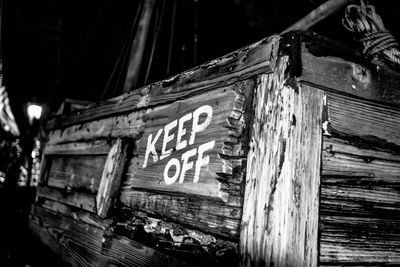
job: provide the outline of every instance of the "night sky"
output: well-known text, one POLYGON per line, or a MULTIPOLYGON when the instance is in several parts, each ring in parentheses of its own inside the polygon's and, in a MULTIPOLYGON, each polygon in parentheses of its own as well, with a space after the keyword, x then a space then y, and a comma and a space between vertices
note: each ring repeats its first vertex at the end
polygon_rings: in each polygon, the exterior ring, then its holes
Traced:
MULTIPOLYGON (((140 1, 84 0, 43 0, 39 1, 21 0, 3 0, 2 37, 2 49, 4 81, 10 96, 13 110, 20 124, 24 119, 24 111, 29 100, 48 104, 54 112, 65 98, 80 99, 94 102, 121 94, 131 40, 132 27, 140 1)), ((194 1, 176 0, 175 24, 172 25, 173 18, 174 0, 158 0, 154 9, 148 39, 149 43, 155 40, 152 64, 148 64, 152 49, 151 45, 146 46, 144 63, 140 74, 138 87, 148 83, 157 81, 218 57, 263 38, 282 31, 325 1, 321 0, 300 0, 296 1, 282 0, 200 0, 194 1), (168 68, 168 53, 173 31, 171 60, 168 68), (193 42, 196 34, 198 41, 193 42)), ((356 46, 353 36, 341 26, 342 11, 310 29, 320 34, 352 46, 356 46)), ((384 21, 387 28, 392 31, 395 37, 400 36, 400 28, 397 20, 400 14, 399 4, 394 1, 372 1, 384 21)))

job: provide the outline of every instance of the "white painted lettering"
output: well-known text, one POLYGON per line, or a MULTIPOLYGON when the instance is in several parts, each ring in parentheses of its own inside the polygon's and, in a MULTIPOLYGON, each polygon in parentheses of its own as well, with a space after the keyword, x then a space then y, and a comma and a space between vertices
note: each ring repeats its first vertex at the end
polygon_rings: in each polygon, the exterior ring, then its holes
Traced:
MULTIPOLYGON (((162 128, 158 130, 156 134, 149 134, 147 141, 147 145, 144 158, 143 168, 147 167, 150 155, 152 155, 153 161, 155 163, 168 157, 173 153, 173 150, 179 151, 185 149, 190 145, 193 145, 197 134, 203 131, 210 125, 213 114, 213 108, 207 104, 198 108, 192 113, 188 113, 167 124, 162 128), (189 124, 192 119, 192 128, 189 137, 185 122, 189 124), (176 139, 175 147, 168 148, 168 143, 172 143, 175 137, 176 139), (163 143, 159 145, 158 141, 164 131, 163 143), (157 150, 161 145, 161 152, 157 153, 156 148, 157 143, 157 150)), ((201 145, 197 145, 182 153, 180 160, 175 157, 170 159, 165 166, 163 174, 164 181, 166 185, 170 185, 176 182, 183 183, 188 172, 194 169, 193 183, 198 183, 200 178, 201 169, 205 170, 210 161, 210 156, 205 153, 213 149, 216 141, 214 140, 201 145)))
POLYGON ((183 160, 182 167, 180 173, 179 183, 183 183, 185 175, 188 170, 192 169, 194 164, 193 161, 189 162, 188 161, 189 158, 195 155, 196 155, 197 148, 192 148, 194 149, 189 150, 182 154, 182 162, 183 160))
POLYGON ((153 141, 152 138, 152 134, 149 135, 148 138, 147 144, 144 161, 143 166, 144 169, 147 165, 149 155, 150 155, 151 152, 153 156, 153 161, 156 162, 158 161, 158 155, 155 149, 155 145, 162 132, 163 129, 159 129, 153 141))
POLYGON ((193 119, 192 130, 189 142, 190 145, 194 144, 196 132, 197 133, 202 131, 210 124, 213 112, 212 107, 208 105, 205 105, 198 108, 198 109, 193 112, 193 119), (199 123, 199 119, 201 114, 202 114, 205 113, 207 117, 205 119, 200 125, 199 123))
POLYGON ((170 135, 169 136, 169 131, 175 127, 177 126, 177 120, 175 120, 165 126, 164 129, 164 137, 163 141, 162 150, 161 154, 160 159, 161 160, 169 156, 172 152, 172 148, 166 150, 167 143, 174 139, 174 134, 170 135))
POLYGON ((194 178, 193 183, 197 183, 199 180, 201 167, 207 165, 209 162, 209 156, 207 156, 203 157, 204 152, 213 148, 215 144, 215 140, 208 142, 199 146, 198 149, 198 158, 196 162, 196 166, 194 178))
POLYGON ((175 182, 177 179, 179 175, 180 171, 180 163, 178 159, 174 158, 172 158, 167 164, 165 167, 164 172, 164 178, 165 184, 169 185, 175 182), (171 177, 170 178, 168 174, 169 170, 174 164, 175 168, 175 174, 171 177))
POLYGON ((187 145, 187 141, 185 140, 181 141, 182 135, 183 137, 186 133, 186 129, 183 127, 184 123, 192 118, 192 113, 188 113, 179 119, 178 130, 177 135, 176 150, 184 149, 187 145))

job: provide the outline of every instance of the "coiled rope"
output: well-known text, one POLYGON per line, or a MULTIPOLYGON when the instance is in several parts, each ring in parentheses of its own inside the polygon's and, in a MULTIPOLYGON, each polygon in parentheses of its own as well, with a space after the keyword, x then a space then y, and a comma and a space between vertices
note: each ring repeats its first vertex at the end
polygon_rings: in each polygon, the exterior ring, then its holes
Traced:
POLYGON ((400 47, 398 43, 391 33, 386 29, 380 16, 375 11, 375 6, 365 4, 364 0, 360 0, 360 5, 351 4, 346 7, 344 17, 342 21, 343 26, 348 30, 355 33, 357 36, 359 41, 363 44, 364 48, 363 53, 372 56, 377 59, 386 63, 392 62, 400 66, 400 47))

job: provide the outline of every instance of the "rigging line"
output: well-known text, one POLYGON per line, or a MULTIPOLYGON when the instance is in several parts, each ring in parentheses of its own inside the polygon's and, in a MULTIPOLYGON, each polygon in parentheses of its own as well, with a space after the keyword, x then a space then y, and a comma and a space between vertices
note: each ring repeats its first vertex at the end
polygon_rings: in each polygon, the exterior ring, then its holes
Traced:
POLYGON ((173 7, 171 23, 171 35, 169 45, 168 54, 167 65, 166 76, 170 75, 171 67, 172 51, 174 35, 175 25, 176 18, 177 4, 177 0, 173 0, 173 7))
POLYGON ((118 86, 118 82, 121 78, 122 71, 121 68, 124 69, 124 67, 123 67, 126 63, 126 55, 128 48, 133 36, 139 20, 140 15, 143 9, 144 4, 144 1, 142 0, 137 8, 135 16, 133 21, 132 26, 128 32, 128 35, 121 49, 121 51, 119 55, 112 71, 110 75, 104 90, 103 90, 101 98, 104 98, 106 94, 110 89, 111 83, 115 75, 117 74, 116 79, 114 87, 112 91, 113 96, 116 91, 116 87, 118 86), (120 69, 120 71, 117 73, 118 69, 120 69))
POLYGON ((154 37, 152 45, 151 52, 147 68, 144 84, 147 84, 150 71, 153 61, 153 60, 155 49, 158 43, 158 40, 161 27, 164 16, 166 3, 166 0, 163 0, 161 11, 160 8, 156 14, 155 26, 156 30, 154 34, 154 37))

